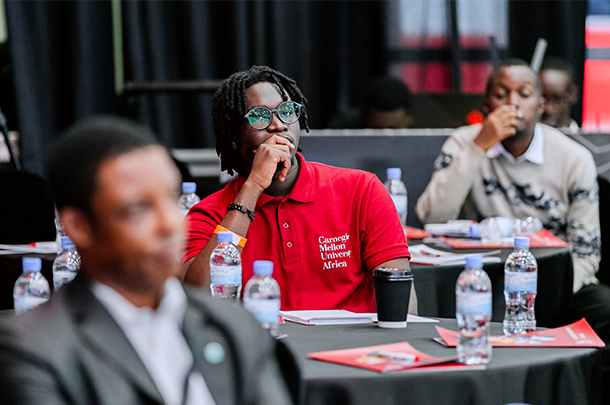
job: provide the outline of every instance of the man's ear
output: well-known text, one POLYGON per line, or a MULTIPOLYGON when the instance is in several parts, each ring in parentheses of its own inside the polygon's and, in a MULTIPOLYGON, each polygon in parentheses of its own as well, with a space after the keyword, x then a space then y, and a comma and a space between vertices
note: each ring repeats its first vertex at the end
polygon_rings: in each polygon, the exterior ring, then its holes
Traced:
POLYGON ((490 113, 490 109, 488 105, 489 100, 488 99, 486 95, 483 100, 482 107, 482 112, 484 116, 486 116, 490 113))
POLYGON ((537 112, 538 117, 540 117, 543 113, 545 109, 546 105, 546 100, 544 97, 540 96, 538 99, 537 112))
POLYGON ((573 84, 572 84, 569 89, 567 93, 568 93, 568 98, 570 105, 571 105, 575 104, 578 100, 580 95, 579 87, 577 85, 573 84))
POLYGON ((77 248, 77 249, 82 250, 88 249, 93 246, 94 240, 93 236, 93 231, 90 220, 87 217, 80 209, 73 207, 65 207, 59 211, 60 218, 62 222, 65 231, 77 248))
POLYGON ((404 128, 411 128, 413 125, 414 121, 414 117, 411 113, 407 112, 405 118, 404 124, 404 128))

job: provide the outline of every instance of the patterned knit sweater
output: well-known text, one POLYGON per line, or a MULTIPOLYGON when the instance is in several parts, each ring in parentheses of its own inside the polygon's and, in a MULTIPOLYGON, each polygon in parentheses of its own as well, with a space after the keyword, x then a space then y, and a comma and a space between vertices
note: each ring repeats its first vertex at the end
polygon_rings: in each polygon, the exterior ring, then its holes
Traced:
POLYGON ((531 216, 539 218, 547 229, 568 242, 572 255, 574 267, 574 280, 573 291, 577 291, 584 285, 598 282, 595 275, 599 267, 600 255, 600 237, 597 176, 596 168, 591 154, 587 149, 553 128, 542 124, 537 124, 543 136, 543 164, 536 164, 528 160, 514 161, 501 154, 493 159, 473 142, 481 129, 481 124, 458 128, 443 145, 441 153, 435 163, 435 171, 425 191, 418 200, 416 209, 418 217, 425 223, 442 222, 458 218, 479 220, 491 216, 503 216, 517 218, 531 216))

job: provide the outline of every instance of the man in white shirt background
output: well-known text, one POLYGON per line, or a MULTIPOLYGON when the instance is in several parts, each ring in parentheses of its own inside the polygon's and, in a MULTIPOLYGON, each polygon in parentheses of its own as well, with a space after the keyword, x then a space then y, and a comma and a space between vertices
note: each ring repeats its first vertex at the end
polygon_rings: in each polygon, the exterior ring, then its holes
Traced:
MULTIPOLYGON (((545 106, 540 79, 524 60, 508 59, 492 72, 488 82, 484 103, 485 118, 482 124, 461 127, 454 131, 445 143, 435 165, 435 171, 429 184, 417 203, 417 213, 422 223, 443 222, 460 217, 479 221, 489 216, 504 216, 514 218, 537 217, 551 232, 567 241, 572 254, 574 270, 573 288, 574 294, 566 321, 576 321, 584 316, 601 338, 610 343, 610 287, 600 283, 596 277, 600 260, 600 236, 597 173, 591 153, 585 148, 554 128, 538 122, 545 106)), ((610 365, 610 352, 606 351, 605 364, 610 365)))

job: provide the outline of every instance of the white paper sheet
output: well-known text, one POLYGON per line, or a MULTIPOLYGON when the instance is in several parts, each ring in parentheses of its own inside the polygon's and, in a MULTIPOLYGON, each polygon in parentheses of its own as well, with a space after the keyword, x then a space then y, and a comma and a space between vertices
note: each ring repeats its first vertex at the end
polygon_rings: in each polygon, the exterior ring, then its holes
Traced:
MULTIPOLYGON (((304 311, 280 311, 280 315, 284 320, 305 325, 332 325, 355 324, 370 323, 377 322, 377 313, 358 313, 342 310, 306 310, 304 311)), ((411 315, 409 314, 407 318, 408 323, 438 322, 438 320, 411 315)))
POLYGON ((453 264, 465 264, 466 257, 476 255, 483 256, 483 263, 497 263, 502 261, 499 257, 489 257, 491 256, 499 254, 501 250, 496 250, 483 252, 463 254, 459 254, 437 250, 423 244, 409 246, 409 250, 411 254, 410 262, 414 263, 432 265, 440 265, 444 264, 448 265, 453 264))

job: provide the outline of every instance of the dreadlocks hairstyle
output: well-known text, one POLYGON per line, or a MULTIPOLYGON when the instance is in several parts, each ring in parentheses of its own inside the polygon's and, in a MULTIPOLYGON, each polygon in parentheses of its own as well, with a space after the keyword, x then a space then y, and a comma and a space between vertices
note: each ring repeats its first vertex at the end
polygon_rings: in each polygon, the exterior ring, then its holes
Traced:
POLYGON ((277 86, 284 101, 290 99, 302 105, 299 121, 302 127, 309 133, 308 120, 306 106, 307 101, 294 80, 267 66, 258 66, 254 65, 248 70, 234 73, 223 82, 213 97, 211 112, 216 140, 216 151, 221 160, 221 170, 227 170, 228 174, 232 175, 234 171, 239 173, 242 166, 238 154, 232 147, 232 142, 237 141, 238 124, 244 121, 244 116, 247 112, 247 103, 246 90, 255 83, 268 82, 277 86))

